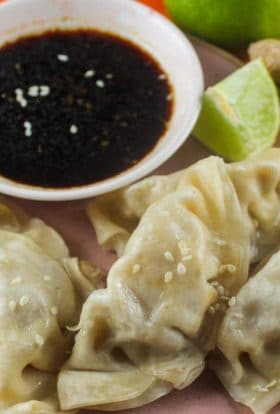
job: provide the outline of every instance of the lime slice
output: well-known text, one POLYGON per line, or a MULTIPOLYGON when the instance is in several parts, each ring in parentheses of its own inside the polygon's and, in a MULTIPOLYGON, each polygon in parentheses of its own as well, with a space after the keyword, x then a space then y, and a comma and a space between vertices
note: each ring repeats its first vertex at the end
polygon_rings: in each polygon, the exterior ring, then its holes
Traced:
POLYGON ((202 99, 202 108, 200 116, 194 130, 194 135, 207 147, 228 160, 237 161, 259 153, 273 145, 278 135, 280 124, 280 113, 279 100, 276 87, 265 66, 260 58, 244 66, 216 85, 207 89, 202 99))

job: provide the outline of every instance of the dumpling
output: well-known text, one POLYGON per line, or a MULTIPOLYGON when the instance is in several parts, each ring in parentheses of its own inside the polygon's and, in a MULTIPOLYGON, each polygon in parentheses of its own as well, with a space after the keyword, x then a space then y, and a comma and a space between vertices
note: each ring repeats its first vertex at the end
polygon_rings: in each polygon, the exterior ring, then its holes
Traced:
POLYGON ((7 202, 7 201, 4 197, 0 196, 0 229, 23 234, 35 242, 39 246, 50 256, 56 258, 69 257, 69 250, 61 236, 51 227, 38 218, 31 218, 19 207, 7 202))
POLYGON ((58 413, 60 409, 57 397, 57 373, 71 351, 74 333, 71 328, 78 323, 82 304, 95 287, 88 267, 87 271, 83 272, 77 259, 68 257, 68 249, 59 235, 39 219, 29 219, 24 213, 9 206, 3 201, 0 205, 0 412, 4 414, 49 414, 58 413))
POLYGON ((232 305, 227 312, 219 332, 218 343, 220 354, 213 359, 211 365, 220 378, 222 382, 234 399, 250 407, 255 414, 264 414, 280 401, 280 328, 279 324, 280 304, 280 252, 279 250, 255 276, 251 278, 232 301, 232 305))
MULTIPOLYGON (((256 159, 227 166, 220 158, 212 157, 201 161, 171 179, 172 184, 167 185, 168 179, 150 178, 142 188, 144 194, 136 202, 128 199, 129 190, 125 190, 128 204, 135 206, 128 209, 127 217, 143 217, 126 243, 123 254, 111 268, 107 281, 107 289, 95 291, 89 296, 83 308, 72 354, 60 373, 58 380, 59 399, 63 409, 90 408, 113 410, 133 407, 147 403, 169 392, 173 387, 180 389, 191 383, 203 371, 205 355, 216 346, 217 333, 229 300, 236 295, 248 278, 250 263, 258 260, 272 247, 280 241, 280 226, 277 218, 280 207, 280 196, 278 190, 280 179, 280 150, 273 150, 256 159), (166 190, 158 192, 158 197, 144 196, 146 187, 149 194, 153 182, 160 182, 166 190), (145 201, 141 211, 141 199, 145 201)), ((113 224, 112 209, 109 222, 106 213, 98 231, 101 235, 103 225, 113 224)), ((126 223, 133 223, 123 215, 119 227, 130 231, 126 223)), ((95 209, 93 222, 99 221, 95 209)), ((96 202, 100 213, 100 203, 96 202)))
MULTIPOLYGON (((95 229, 98 241, 103 247, 116 251, 120 257, 123 253, 127 242, 130 236, 135 229, 144 213, 150 205, 164 197, 168 194, 179 190, 189 185, 196 186, 195 180, 199 174, 197 169, 204 165, 208 168, 205 160, 177 173, 166 176, 156 176, 145 179, 127 188, 100 197, 89 204, 87 211, 90 219, 95 229)), ((243 212, 246 216, 250 216, 251 222, 259 227, 258 231, 251 230, 254 237, 258 237, 259 253, 255 250, 255 243, 252 243, 252 252, 257 262, 262 255, 264 249, 268 250, 276 241, 270 238, 278 237, 274 230, 280 220, 278 189, 275 191, 279 181, 279 149, 275 148, 265 152, 256 163, 254 158, 243 162, 226 165, 227 171, 238 194, 243 212)), ((208 175, 207 182, 212 179, 208 175)))
POLYGON ((157 176, 143 180, 140 182, 129 187, 100 197, 96 200, 88 205, 87 211, 89 218, 94 226, 99 244, 108 249, 115 250, 119 257, 123 252, 130 236, 136 227, 140 219, 151 204, 165 196, 169 193, 175 191, 181 173, 175 173, 169 176, 157 176))

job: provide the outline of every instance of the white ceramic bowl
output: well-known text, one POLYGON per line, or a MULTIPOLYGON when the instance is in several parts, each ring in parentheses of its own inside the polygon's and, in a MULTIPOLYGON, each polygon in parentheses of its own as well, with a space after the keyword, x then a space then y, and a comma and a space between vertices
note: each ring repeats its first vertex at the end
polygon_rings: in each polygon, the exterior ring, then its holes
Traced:
POLYGON ((189 135, 199 114, 201 97, 203 89, 203 77, 201 67, 197 56, 190 43, 182 32, 173 24, 153 10, 133 0, 11 0, 0 5, 0 45, 24 35, 41 32, 53 28, 91 28, 116 34, 135 43, 152 55, 167 74, 173 89, 175 102, 172 116, 167 130, 154 149, 141 161, 130 169, 108 179, 93 184, 65 189, 48 189, 40 187, 21 184, 5 178, 0 175, 0 192, 18 197, 39 200, 65 200, 85 198, 102 194, 127 185, 143 177, 159 166, 171 156, 181 145, 189 135))

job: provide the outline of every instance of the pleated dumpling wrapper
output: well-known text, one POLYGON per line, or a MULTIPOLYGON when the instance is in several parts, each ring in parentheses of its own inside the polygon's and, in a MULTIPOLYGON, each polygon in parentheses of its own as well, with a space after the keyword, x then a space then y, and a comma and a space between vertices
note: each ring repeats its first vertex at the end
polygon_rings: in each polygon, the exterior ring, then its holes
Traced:
POLYGON ((77 259, 68 257, 68 250, 64 242, 56 232, 39 219, 30 219, 20 210, 12 208, 2 199, 0 205, 0 412, 4 414, 51 414, 59 412, 56 383, 58 371, 71 351, 74 333, 67 330, 67 326, 75 325, 78 321, 82 304, 90 292, 90 281, 81 273, 77 259))
MULTIPOLYGON (((218 329, 229 301, 247 280, 250 263, 258 260, 280 240, 280 227, 278 217, 280 209, 280 197, 277 192, 280 181, 280 149, 266 153, 257 159, 227 166, 219 157, 210 157, 170 178, 151 178, 135 186, 130 194, 138 194, 136 203, 143 201, 142 218, 127 242, 123 253, 110 270, 107 281, 107 288, 92 293, 83 306, 78 332, 72 354, 59 375, 58 389, 61 406, 65 409, 92 407, 107 410, 123 409, 145 404, 167 393, 173 388, 182 389, 193 381, 202 372, 206 353, 215 347, 218 329), (159 191, 157 197, 150 196, 154 185, 160 190, 163 183, 165 191, 159 191)), ((129 190, 116 194, 117 202, 121 197, 127 208, 124 215, 116 217, 118 228, 126 225, 125 217, 136 219, 136 215, 132 211, 133 200, 126 198, 129 190)), ((105 226, 106 232, 113 223, 113 216, 102 215, 101 204, 97 201, 98 216, 92 217, 94 223, 100 219, 98 233, 105 226)))
POLYGON ((265 414, 280 401, 280 328, 279 324, 280 306, 280 251, 278 251, 256 275, 249 280, 232 301, 232 305, 227 311, 219 332, 218 345, 220 352, 210 363, 226 388, 234 399, 250 407, 255 414, 265 414))

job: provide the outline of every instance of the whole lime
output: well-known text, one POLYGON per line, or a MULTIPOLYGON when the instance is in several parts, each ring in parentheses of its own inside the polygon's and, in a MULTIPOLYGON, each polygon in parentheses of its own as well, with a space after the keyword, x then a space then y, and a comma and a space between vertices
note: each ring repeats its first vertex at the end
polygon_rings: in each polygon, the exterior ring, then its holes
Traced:
POLYGON ((234 48, 245 46, 252 41, 265 38, 280 38, 280 0, 165 0, 165 4, 172 18, 182 29, 209 41, 225 47, 234 48))

